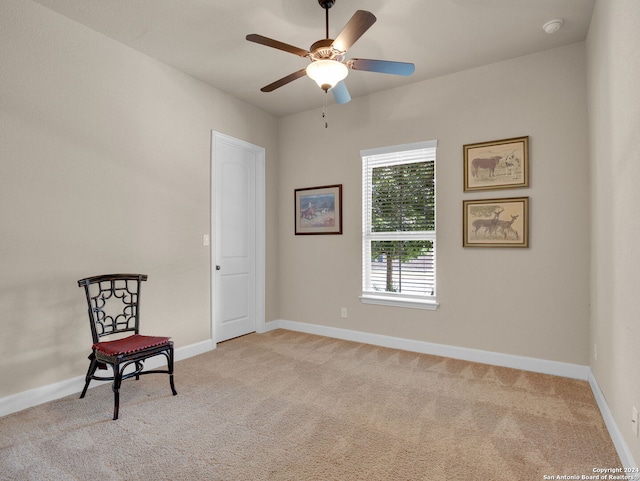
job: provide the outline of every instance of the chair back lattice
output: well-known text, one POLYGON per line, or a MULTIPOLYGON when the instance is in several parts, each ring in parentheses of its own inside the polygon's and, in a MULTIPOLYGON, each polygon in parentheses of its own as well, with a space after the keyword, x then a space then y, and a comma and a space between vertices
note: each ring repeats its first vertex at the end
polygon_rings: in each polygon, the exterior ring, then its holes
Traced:
POLYGON ((110 274, 91 277, 79 280, 78 285, 84 287, 88 306, 88 311, 91 327, 93 342, 98 343, 100 338, 104 336, 128 332, 139 333, 140 294, 141 282, 147 281, 147 275, 139 274, 110 274))

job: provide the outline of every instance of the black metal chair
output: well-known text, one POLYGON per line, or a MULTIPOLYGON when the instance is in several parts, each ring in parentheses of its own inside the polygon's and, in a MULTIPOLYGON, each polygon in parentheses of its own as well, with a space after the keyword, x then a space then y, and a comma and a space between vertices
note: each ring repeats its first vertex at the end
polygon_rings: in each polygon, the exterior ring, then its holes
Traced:
POLYGON ((91 380, 113 381, 112 388, 114 395, 114 420, 118 419, 119 411, 119 390, 123 380, 133 377, 137 379, 143 374, 162 373, 169 374, 170 385, 173 395, 177 394, 175 389, 173 375, 174 353, 173 343, 169 337, 139 335, 140 311, 139 303, 141 283, 147 280, 147 275, 139 274, 111 274, 89 277, 78 281, 79 287, 84 287, 88 306, 88 312, 93 340, 92 352, 89 358, 91 362, 87 372, 85 386, 79 398, 84 398, 91 380), (145 360, 158 355, 166 356, 167 370, 143 370, 145 360), (107 364, 112 368, 113 376, 99 376, 95 374, 97 369, 107 369, 107 364), (116 340, 100 341, 103 336, 120 335, 116 340), (125 370, 131 365, 135 365, 135 369, 125 374, 125 370), (122 334, 130 334, 124 338, 122 334))

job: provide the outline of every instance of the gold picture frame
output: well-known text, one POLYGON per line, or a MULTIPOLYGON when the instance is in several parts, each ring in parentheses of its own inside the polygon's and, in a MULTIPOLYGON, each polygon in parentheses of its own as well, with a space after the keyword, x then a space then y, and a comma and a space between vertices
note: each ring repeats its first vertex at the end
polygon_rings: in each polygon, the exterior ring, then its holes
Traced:
POLYGON ((463 247, 516 247, 525 248, 529 247, 529 197, 510 198, 469 200, 463 200, 463 247))
POLYGON ((295 218, 295 235, 342 234, 342 184, 305 188, 295 189, 294 194, 295 218))
POLYGON ((463 145, 464 171, 464 192, 486 190, 520 188, 529 186, 529 175, 528 136, 463 145))

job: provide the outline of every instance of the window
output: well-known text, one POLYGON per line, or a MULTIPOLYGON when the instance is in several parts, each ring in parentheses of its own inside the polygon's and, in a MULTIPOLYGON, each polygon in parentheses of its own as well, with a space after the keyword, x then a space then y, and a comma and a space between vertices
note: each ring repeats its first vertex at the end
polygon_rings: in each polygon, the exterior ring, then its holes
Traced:
POLYGON ((436 292, 435 163, 436 141, 430 141, 378 149, 362 150, 361 154, 363 165, 362 175, 363 183, 363 275, 362 302, 429 309, 437 309, 436 292))

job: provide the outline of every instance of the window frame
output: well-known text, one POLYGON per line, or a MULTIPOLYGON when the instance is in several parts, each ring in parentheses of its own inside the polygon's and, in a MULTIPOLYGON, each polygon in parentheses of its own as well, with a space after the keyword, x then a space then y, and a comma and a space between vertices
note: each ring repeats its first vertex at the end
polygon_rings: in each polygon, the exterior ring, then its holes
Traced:
POLYGON ((360 299, 362 303, 433 310, 437 309, 439 305, 437 298, 437 246, 436 242, 437 222, 433 231, 413 231, 371 232, 372 205, 371 200, 371 181, 373 168, 388 165, 398 165, 415 162, 428 161, 433 161, 434 183, 434 220, 437 211, 436 196, 437 185, 436 180, 436 158, 437 140, 428 141, 378 148, 361 150, 362 174, 362 287, 360 299), (428 240, 433 242, 433 261, 434 295, 407 294, 367 289, 370 280, 371 250, 371 242, 385 240, 428 240))

